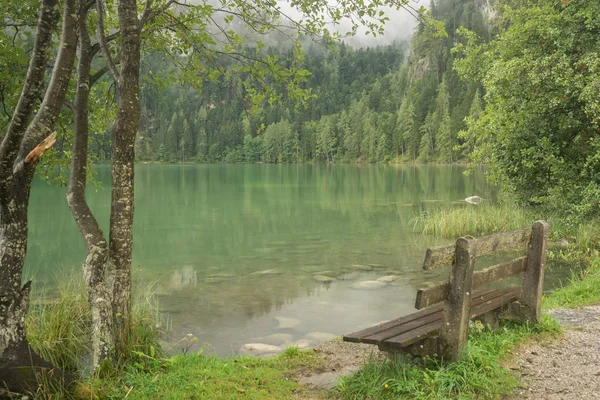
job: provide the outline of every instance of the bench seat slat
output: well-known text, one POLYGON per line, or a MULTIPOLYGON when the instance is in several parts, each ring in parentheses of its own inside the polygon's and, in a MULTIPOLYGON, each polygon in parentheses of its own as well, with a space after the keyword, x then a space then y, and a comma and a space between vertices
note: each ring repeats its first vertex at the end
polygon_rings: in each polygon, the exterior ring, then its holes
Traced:
MULTIPOLYGON (((495 309, 499 308, 503 305, 518 299, 520 294, 520 288, 513 288, 511 289, 499 290, 490 297, 482 299, 481 296, 472 301, 471 318, 477 317, 495 309), (480 300, 476 303, 476 299, 480 300)), ((387 346, 401 347, 405 347, 418 342, 423 339, 428 335, 438 331, 441 327, 441 318, 429 324, 421 326, 420 328, 383 341, 387 346)))
MULTIPOLYGON (((440 313, 440 316, 443 308, 443 303, 438 303, 438 304, 408 315, 356 332, 344 336, 344 341, 353 342, 364 342, 364 339, 368 337, 397 327, 428 316, 435 313, 440 313)), ((496 291, 496 289, 491 289, 487 290, 483 290, 475 293, 474 300, 483 296, 484 297, 496 291)))
MULTIPOLYGON (((424 336, 433 333, 440 329, 442 316, 443 302, 415 313, 354 333, 343 336, 343 341, 377 344, 384 343, 400 347, 406 346, 419 341, 424 336)), ((493 289, 476 292, 472 299, 471 318, 485 313, 499 307, 503 304, 518 299, 520 292, 520 288, 513 288, 511 289, 493 289)))

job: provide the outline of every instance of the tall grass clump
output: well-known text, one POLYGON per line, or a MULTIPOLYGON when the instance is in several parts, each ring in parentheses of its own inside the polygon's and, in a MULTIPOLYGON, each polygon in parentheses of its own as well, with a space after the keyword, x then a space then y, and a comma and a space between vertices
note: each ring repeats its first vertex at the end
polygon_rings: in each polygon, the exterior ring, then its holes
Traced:
MULTIPOLYGON (((91 359, 91 316, 88 303, 85 285, 81 276, 75 275, 67 276, 66 274, 57 278, 57 288, 52 291, 43 291, 32 299, 32 305, 26 319, 27 337, 32 348, 43 358, 58 367, 79 376, 85 375, 87 366, 91 359)), ((159 342, 164 326, 156 302, 156 298, 149 287, 134 290, 132 305, 129 349, 124 349, 124 356, 118 365, 124 365, 141 357, 160 357, 165 356, 159 342)))
POLYGON ((55 292, 51 293, 43 291, 32 299, 32 304, 26 318, 26 327, 27 337, 31 346, 40 356, 61 369, 72 372, 82 371, 83 365, 83 360, 90 350, 89 332, 91 328, 91 321, 85 288, 81 278, 65 276, 58 280, 58 285, 55 292))
POLYGON ((498 332, 482 329, 470 335, 461 360, 455 363, 445 363, 429 358, 398 357, 383 361, 371 360, 356 374, 342 379, 336 389, 337 393, 344 399, 356 400, 368 398, 379 399, 491 399, 508 394, 519 385, 519 378, 502 366, 509 352, 522 342, 540 335, 559 336, 558 322, 545 315, 540 324, 535 326, 525 325, 506 325, 498 332))
POLYGON ((489 205, 469 205, 451 208, 441 208, 422 213, 414 219, 414 229, 425 234, 446 238, 455 238, 467 235, 478 236, 519 229, 532 224, 533 220, 523 208, 507 205, 489 205))

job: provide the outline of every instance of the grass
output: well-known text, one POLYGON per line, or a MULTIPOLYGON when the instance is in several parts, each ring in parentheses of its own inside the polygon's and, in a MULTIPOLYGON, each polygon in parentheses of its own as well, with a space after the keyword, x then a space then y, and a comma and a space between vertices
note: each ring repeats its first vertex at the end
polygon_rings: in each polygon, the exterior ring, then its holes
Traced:
POLYGON ((552 292, 549 296, 545 296, 543 300, 543 306, 546 308, 554 308, 561 307, 574 308, 599 303, 600 301, 600 258, 595 258, 589 267, 578 273, 574 273, 567 285, 552 292))
POLYGON ((509 393, 520 384, 518 378, 502 366, 510 351, 525 341, 546 336, 558 336, 560 332, 558 323, 549 316, 545 316, 538 326, 518 325, 505 325, 498 333, 483 329, 470 335, 462 360, 456 363, 444 364, 429 358, 424 359, 407 357, 387 360, 382 362, 372 360, 356 374, 342 380, 336 390, 340 397, 351 400, 374 399, 492 399, 509 393))
POLYGON ((319 363, 314 351, 301 351, 294 347, 290 347, 282 354, 276 357, 267 359, 261 358, 239 357, 222 358, 204 355, 202 351, 192 354, 182 354, 166 359, 147 359, 138 363, 131 364, 118 374, 103 380, 92 382, 110 399, 121 399, 125 396, 129 399, 248 399, 291 399, 299 389, 298 383, 287 377, 295 368, 313 367, 319 363))
POLYGON ((58 280, 57 297, 50 301, 45 301, 47 293, 40 293, 32 300, 32 304, 26 318, 26 330, 28 339, 31 346, 39 355, 54 365, 71 372, 75 372, 84 370, 83 360, 89 352, 89 334, 91 319, 89 312, 85 288, 80 278, 71 278, 66 277, 58 280))
POLYGON ((418 215, 413 221, 415 230, 438 237, 451 238, 456 238, 467 235, 478 236, 519 229, 532 224, 533 220, 524 209, 508 205, 495 205, 482 204, 478 205, 469 205, 451 208, 441 208, 418 215))

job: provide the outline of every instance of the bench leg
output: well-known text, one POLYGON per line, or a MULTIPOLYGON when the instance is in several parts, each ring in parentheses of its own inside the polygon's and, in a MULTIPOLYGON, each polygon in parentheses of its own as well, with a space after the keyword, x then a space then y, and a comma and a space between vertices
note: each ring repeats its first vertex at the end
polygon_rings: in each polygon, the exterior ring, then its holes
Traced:
POLYGON ((440 332, 440 354, 443 360, 449 362, 454 362, 458 360, 461 352, 466 344, 468 332, 468 327, 470 319, 470 309, 472 294, 472 285, 474 269, 476 246, 474 238, 463 237, 456 240, 456 246, 455 259, 452 268, 450 278, 450 287, 447 299, 444 306, 442 325, 440 332))
POLYGON ((389 353, 389 357, 392 358, 399 354, 409 354, 413 356, 423 357, 427 356, 432 357, 437 357, 440 353, 439 342, 438 337, 428 337, 421 341, 411 345, 404 347, 395 347, 387 346, 384 344, 378 345, 379 349, 384 352, 389 353))

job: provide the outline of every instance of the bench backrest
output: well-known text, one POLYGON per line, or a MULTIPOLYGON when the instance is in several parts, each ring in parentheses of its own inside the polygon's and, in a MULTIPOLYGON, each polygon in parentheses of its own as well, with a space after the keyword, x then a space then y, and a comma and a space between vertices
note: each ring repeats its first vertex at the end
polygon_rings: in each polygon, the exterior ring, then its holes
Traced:
MULTIPOLYGON (((549 235, 549 223, 542 221, 536 221, 532 227, 475 238, 469 237, 459 238, 455 244, 427 249, 423 266, 425 270, 451 265, 456 268, 456 256, 460 241, 469 241, 469 257, 473 259, 498 251, 510 251, 523 249, 527 244, 527 252, 525 256, 519 257, 507 262, 495 265, 472 273, 472 277, 466 277, 471 281, 467 293, 474 289, 523 273, 522 297, 531 297, 530 301, 535 302, 537 309, 541 303, 541 282, 543 278, 543 265, 545 261, 546 240, 549 235)), ((417 292, 415 307, 421 309, 447 300, 450 294, 451 282, 454 277, 451 270, 450 280, 422 289, 417 292)))

